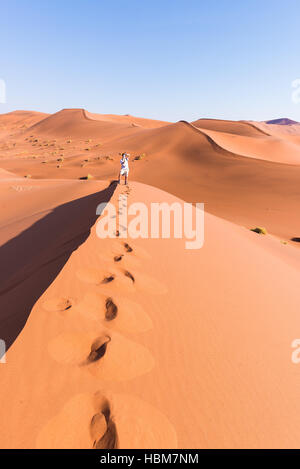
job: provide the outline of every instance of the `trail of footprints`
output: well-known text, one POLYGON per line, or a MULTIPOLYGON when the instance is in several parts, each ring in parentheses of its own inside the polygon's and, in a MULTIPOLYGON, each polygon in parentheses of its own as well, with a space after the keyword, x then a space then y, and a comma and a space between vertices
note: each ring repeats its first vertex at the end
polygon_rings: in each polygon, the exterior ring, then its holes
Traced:
MULTIPOLYGON (((93 444, 92 447, 96 449, 113 449, 118 448, 118 439, 117 428, 112 415, 109 401, 105 397, 98 412, 93 415, 90 422, 90 433, 93 444)), ((84 361, 80 366, 87 366, 92 363, 100 361, 108 351, 109 344, 112 340, 110 336, 106 334, 96 338, 91 345, 90 352, 84 361)), ((70 299, 61 299, 55 303, 50 300, 44 304, 45 309, 49 311, 67 311, 74 305, 70 299)), ((107 297, 105 304, 105 320, 111 322, 118 316, 119 310, 117 305, 114 301, 112 297, 107 297)), ((127 242, 123 242, 123 252, 113 257, 113 262, 116 263, 124 262, 126 255, 133 253, 134 249, 127 242)), ((105 284, 111 284, 116 278, 116 274, 111 274, 104 277, 100 283, 105 284)), ((130 271, 125 269, 122 274, 131 280, 134 285, 135 278, 130 271)), ((129 188, 125 192, 127 198, 130 193, 129 188)), ((116 234, 118 238, 121 233, 118 232, 116 234)))
MULTIPOLYGON (((117 428, 112 416, 109 402, 106 399, 104 404, 98 413, 94 414, 90 423, 90 431, 94 449, 118 449, 118 439, 117 428)), ((112 338, 108 335, 104 335, 95 339, 91 346, 91 350, 86 360, 82 365, 87 365, 91 363, 99 361, 106 354, 108 345, 112 338)), ((118 316, 118 308, 112 297, 107 297, 105 304, 105 319, 108 321, 112 321, 118 316)), ((115 279, 114 275, 103 278, 102 284, 112 283, 115 279)), ((134 276, 129 271, 125 270, 124 275, 132 280, 133 284, 135 281, 134 276)), ((128 243, 124 243, 125 252, 130 253, 134 251, 128 243)), ((124 259, 124 254, 121 254, 114 257, 114 262, 120 262, 124 259)))
MULTIPOLYGON (((111 411, 109 401, 105 400, 99 413, 96 414, 91 418, 90 429, 94 449, 118 449, 118 438, 116 425, 111 415, 111 411), (103 427, 106 430, 103 432, 103 427)), ((104 337, 97 338, 93 343, 91 347, 91 351, 87 359, 87 362, 94 362, 100 360, 106 353, 108 344, 111 340, 110 336, 107 335, 104 337)), ((118 316, 118 308, 111 297, 107 297, 105 305, 105 319, 108 321, 112 321, 118 316)), ((114 262, 120 262, 124 259, 124 254, 121 254, 114 256, 114 262)), ((124 246, 126 253, 130 253, 134 251, 128 243, 124 243, 124 246)), ((103 283, 110 283, 116 278, 112 275, 103 279, 103 283)), ((133 276, 129 271, 125 270, 124 275, 131 279, 134 284, 135 280, 133 276)), ((129 190, 125 192, 129 195, 129 190)))
POLYGON ((116 425, 111 415, 111 411, 109 402, 105 399, 101 406, 98 413, 93 416, 90 423, 90 433, 93 443, 93 449, 118 449, 118 437, 117 432, 116 425))
MULTIPOLYGON (((85 363, 88 364, 100 360, 105 354, 107 350, 108 345, 111 340, 110 336, 106 335, 106 336, 99 337, 92 343, 91 347, 91 351, 85 363)), ((117 317, 118 313, 118 307, 115 303, 112 297, 107 297, 105 304, 105 317, 106 321, 113 321, 117 317)), ((115 275, 110 275, 102 280, 102 284, 112 283, 115 279, 115 275)), ((130 279, 134 284, 135 280, 133 275, 128 271, 126 269, 123 274, 130 279)), ((123 258, 125 254, 121 254, 114 257, 114 262, 120 262, 123 258)), ((129 253, 133 252, 132 248, 128 243, 124 243, 125 250, 129 253)), ((70 305, 68 300, 66 309, 70 309, 72 305, 70 305)))

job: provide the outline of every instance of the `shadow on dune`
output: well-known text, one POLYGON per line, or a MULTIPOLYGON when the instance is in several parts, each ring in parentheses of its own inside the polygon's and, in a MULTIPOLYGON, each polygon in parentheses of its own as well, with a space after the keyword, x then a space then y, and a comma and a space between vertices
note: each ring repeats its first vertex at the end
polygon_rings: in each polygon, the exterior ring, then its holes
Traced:
POLYGON ((291 241, 295 242, 300 243, 300 237, 295 237, 291 238, 291 241))
POLYGON ((113 181, 105 190, 90 195, 64 204, 57 207, 43 218, 0 247, 0 261, 1 265, 0 278, 0 338, 5 341, 7 351, 22 330, 35 303, 57 276, 71 255, 89 236, 91 228, 97 221, 96 208, 99 203, 109 202, 117 186, 117 182, 113 181))

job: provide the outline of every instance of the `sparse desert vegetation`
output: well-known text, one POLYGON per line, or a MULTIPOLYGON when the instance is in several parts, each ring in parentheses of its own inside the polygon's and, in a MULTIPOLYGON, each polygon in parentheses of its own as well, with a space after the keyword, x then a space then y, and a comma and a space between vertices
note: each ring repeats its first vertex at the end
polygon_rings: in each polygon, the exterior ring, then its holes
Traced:
POLYGON ((93 176, 90 174, 85 175, 87 176, 83 176, 78 179, 87 180, 93 179, 93 176))
POLYGON ((258 234, 263 235, 267 235, 267 231, 266 228, 262 227, 255 227, 257 228, 253 228, 250 230, 258 234))

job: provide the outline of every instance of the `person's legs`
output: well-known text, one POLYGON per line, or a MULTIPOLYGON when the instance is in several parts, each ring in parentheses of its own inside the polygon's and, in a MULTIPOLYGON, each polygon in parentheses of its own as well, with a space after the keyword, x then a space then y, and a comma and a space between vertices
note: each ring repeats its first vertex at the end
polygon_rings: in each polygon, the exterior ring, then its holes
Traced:
POLYGON ((120 184, 121 176, 121 170, 119 173, 118 184, 120 184))
POLYGON ((128 174, 129 173, 125 172, 125 185, 127 185, 127 182, 128 174))

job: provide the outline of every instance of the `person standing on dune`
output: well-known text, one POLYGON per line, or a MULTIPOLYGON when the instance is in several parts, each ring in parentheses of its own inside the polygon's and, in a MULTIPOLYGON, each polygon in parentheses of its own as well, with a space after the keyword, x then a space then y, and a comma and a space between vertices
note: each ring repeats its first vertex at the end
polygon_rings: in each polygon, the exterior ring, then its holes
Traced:
POLYGON ((120 185, 120 180, 123 175, 125 176, 125 185, 127 185, 127 183, 129 172, 129 162, 128 164, 129 157, 130 155, 126 153, 122 153, 122 156, 120 161, 121 165, 121 169, 119 175, 119 183, 120 185))

